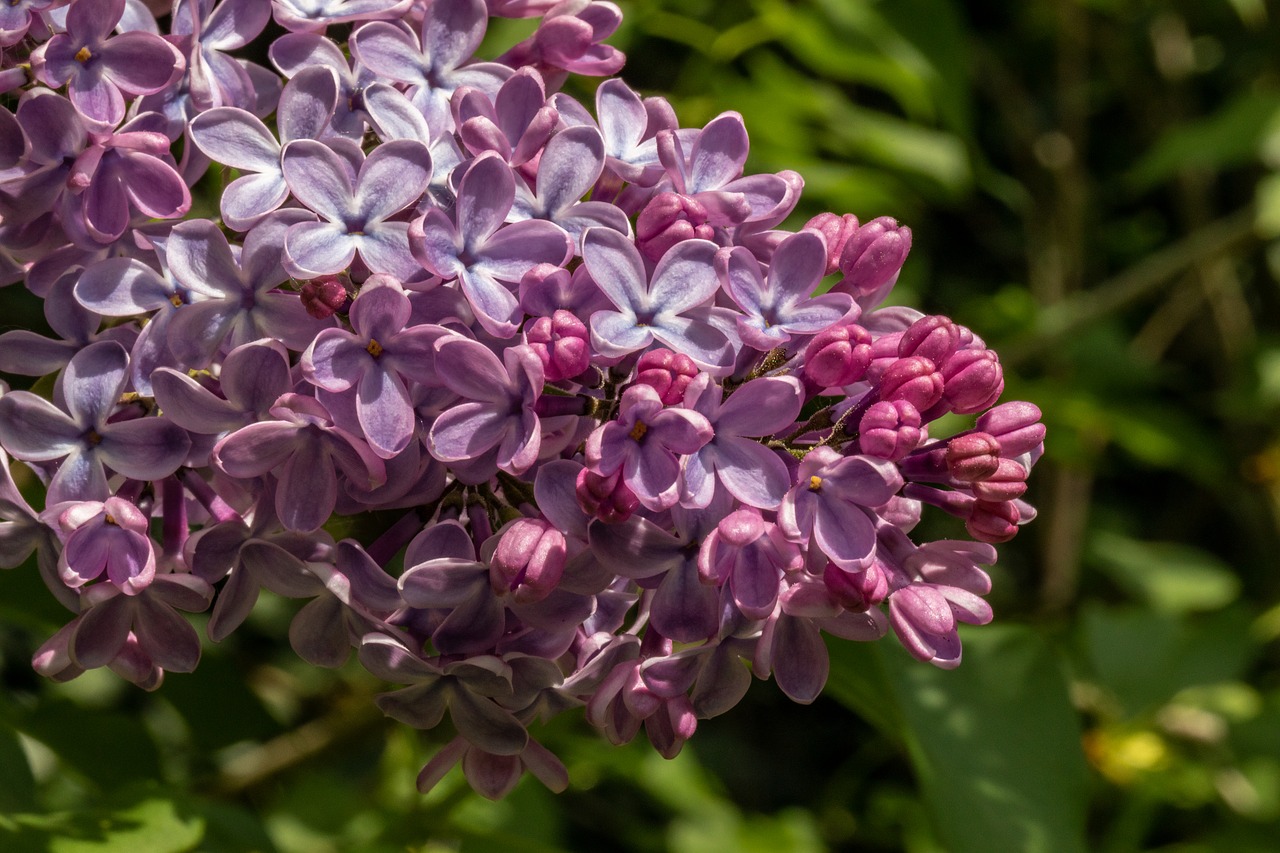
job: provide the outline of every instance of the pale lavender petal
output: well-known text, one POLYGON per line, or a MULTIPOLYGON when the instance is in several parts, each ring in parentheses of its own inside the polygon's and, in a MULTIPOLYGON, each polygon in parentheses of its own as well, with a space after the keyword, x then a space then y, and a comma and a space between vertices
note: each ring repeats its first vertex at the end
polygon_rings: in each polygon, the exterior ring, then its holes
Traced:
POLYGON ((596 350, 606 357, 620 357, 648 346, 653 340, 652 329, 639 325, 634 314, 609 311, 599 311, 592 314, 590 326, 592 337, 592 343, 596 350))
POLYGON ((432 455, 445 462, 478 458, 501 442, 509 427, 508 418, 482 403, 465 403, 450 408, 435 420, 428 435, 432 455))
POLYGON ((486 271, 471 269, 463 272, 460 279, 463 291, 482 325, 489 333, 499 337, 508 338, 514 335, 522 315, 518 301, 510 289, 486 271))
POLYGON ((85 348, 72 358, 61 377, 62 386, 71 418, 85 426, 100 426, 115 409, 127 379, 128 356, 124 349, 116 342, 100 341, 85 348))
POLYGON ((172 288, 158 272, 140 261, 129 258, 110 258, 92 264, 79 276, 74 289, 75 298, 87 308, 99 314, 116 317, 143 314, 164 306, 170 299, 172 288))
POLYGON ((181 56, 168 42, 154 34, 134 31, 120 34, 108 40, 99 55, 103 68, 103 74, 121 89, 134 95, 152 94, 166 88, 183 62, 181 56))
POLYGON ((372 272, 389 275, 403 282, 424 277, 422 268, 411 252, 409 238, 409 223, 394 221, 380 223, 354 238, 354 244, 365 263, 372 272))
POLYGON ((282 464, 294 454, 301 442, 296 425, 274 421, 250 424, 223 438, 213 449, 212 457, 216 465, 232 477, 241 478, 260 476, 282 464))
POLYGON ((486 272, 501 280, 514 283, 519 281, 528 270, 539 263, 548 263, 560 267, 573 256, 573 245, 567 234, 554 223, 538 220, 531 220, 514 223, 501 228, 486 241, 481 252, 481 265, 486 272))
POLYGON ((277 110, 276 123, 282 140, 281 145, 297 139, 318 139, 323 136, 333 116, 338 95, 338 83, 333 69, 323 65, 302 68, 284 88, 281 94, 277 110))
POLYGON ((808 619, 785 617, 779 619, 774 631, 773 642, 774 675, 779 687, 789 698, 801 704, 808 704, 818 697, 826 683, 829 672, 829 659, 826 647, 817 628, 808 619))
POLYGON ((426 86, 430 85, 422 67, 422 53, 413 35, 403 29, 388 22, 371 22, 359 28, 352 36, 351 49, 362 64, 382 77, 404 83, 426 86))
POLYGON ((715 420, 717 428, 736 435, 755 436, 769 436, 792 425, 798 416, 804 401, 804 389, 797 380, 785 377, 760 377, 741 386, 724 402, 715 420))
POLYGON ((431 57, 433 66, 437 69, 453 69, 472 57, 482 40, 486 30, 489 14, 484 0, 446 0, 432 8, 432 12, 424 21, 422 32, 422 52, 431 57))
POLYGON ((0 334, 0 370, 26 376, 44 376, 62 369, 78 350, 78 345, 73 341, 52 340, 25 329, 14 329, 0 334))
POLYGON ((413 140, 425 145, 431 143, 431 131, 425 118, 407 97, 389 84, 379 82, 368 86, 363 93, 363 105, 370 122, 378 136, 385 142, 396 140, 413 140))
POLYGON ((384 143, 373 150, 360 170, 357 186, 357 208, 360 215, 369 221, 382 220, 416 202, 426 190, 431 180, 431 161, 429 152, 424 144, 411 140, 403 139, 384 143))
POLYGON ((814 538, 824 554, 839 566, 852 570, 863 569, 874 554, 875 544, 875 527, 863 509, 841 500, 828 498, 817 503, 813 530, 814 538))
POLYGON ((208 49, 224 51, 242 47, 257 37, 266 26, 271 17, 269 5, 258 0, 223 0, 213 10, 205 21, 201 36, 201 44, 208 49))
POLYGON ((488 152, 475 159, 463 177, 458 191, 457 208, 457 229, 469 249, 479 249, 503 223, 514 199, 515 186, 513 174, 507 164, 495 153, 488 152))
POLYGON ((97 449, 103 461, 113 469, 129 477, 142 480, 157 480, 172 473, 183 463, 190 448, 190 440, 185 430, 173 423, 154 416, 106 424, 101 429, 101 441, 97 449))
POLYGON ((604 142, 598 131, 590 126, 569 127, 553 136, 548 142, 538 162, 538 195, 548 213, 563 211, 579 201, 589 190, 598 178, 604 162, 604 142))
POLYGON ((785 464, 774 452, 757 442, 734 437, 727 437, 717 440, 718 474, 726 489, 743 503, 763 509, 775 509, 792 485, 790 473, 785 464))
POLYGON ((741 116, 735 112, 726 112, 715 118, 705 126, 694 144, 690 157, 690 168, 687 191, 691 194, 719 188, 741 175, 749 147, 748 137, 741 116))
POLYGON ((453 391, 471 400, 484 401, 500 404, 509 399, 507 390, 511 383, 507 370, 498 358, 489 348, 478 342, 461 336, 452 336, 439 340, 436 345, 436 365, 440 380, 453 391))
POLYGON ((277 515, 287 529, 302 532, 316 530, 332 515, 337 498, 337 480, 335 471, 321 443, 316 440, 301 441, 294 453, 286 462, 278 474, 279 481, 275 501, 277 515))
POLYGON ((358 414, 361 427, 371 446, 378 455, 384 458, 391 458, 403 450, 414 436, 416 420, 408 392, 398 377, 382 369, 374 369, 367 372, 360 381, 358 389, 358 414))
POLYGON ((235 260, 225 234, 212 222, 202 219, 184 222, 174 227, 166 243, 166 261, 175 280, 192 290, 211 297, 239 297, 244 290, 240 269, 235 260))
POLYGON ((237 169, 268 173, 279 172, 281 145, 263 122, 245 110, 233 107, 217 107, 201 113, 192 119, 189 127, 192 138, 200 149, 214 161, 237 169))
POLYGON ((128 199, 139 212, 154 218, 171 218, 185 214, 191 206, 190 191, 179 173, 172 167, 157 157, 138 154, 125 156, 120 165, 121 179, 128 199))
POLYGON ((281 172, 276 171, 259 174, 248 174, 235 180, 225 188, 220 200, 220 209, 224 222, 236 231, 246 231, 258 222, 264 216, 279 208, 289 196, 289 190, 281 172))
POLYGON ((679 314, 708 302, 719 288, 719 280, 714 268, 714 258, 720 247, 708 240, 690 239, 681 242, 663 255, 653 273, 648 296, 649 305, 664 312, 679 314))
POLYGON ((353 206, 354 190, 347 167, 337 153, 327 145, 310 139, 291 141, 284 149, 282 157, 282 171, 291 192, 301 203, 331 222, 343 222, 354 213, 353 206))
POLYGON ((226 336, 236 315, 231 314, 226 300, 217 299, 185 306, 181 311, 175 312, 169 324, 167 339, 170 350, 182 365, 197 368, 209 365, 226 336))
POLYGON ((314 278, 324 274, 336 273, 350 266, 356 252, 357 240, 348 235, 344 227, 328 222, 303 222, 291 226, 285 237, 285 265, 301 278, 314 278))
POLYGON ((583 259, 589 273, 599 288, 615 306, 624 311, 644 308, 647 277, 642 258, 632 242, 627 236, 616 231, 603 229, 590 229, 583 237, 583 259))
POLYGON ((46 502, 50 506, 67 500, 86 501, 104 501, 110 494, 103 465, 97 454, 88 450, 74 449, 59 466, 49 485, 46 502))
POLYGON ((705 370, 720 372, 730 366, 733 356, 732 345, 724 333, 708 323, 686 316, 667 317, 662 315, 650 328, 654 337, 676 351, 687 355, 705 370))

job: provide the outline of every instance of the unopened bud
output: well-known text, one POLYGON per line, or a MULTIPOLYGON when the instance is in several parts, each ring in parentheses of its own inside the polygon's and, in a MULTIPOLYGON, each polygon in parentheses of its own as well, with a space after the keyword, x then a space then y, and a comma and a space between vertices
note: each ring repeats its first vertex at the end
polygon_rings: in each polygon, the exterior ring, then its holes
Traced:
POLYGON ((882 400, 869 407, 859 423, 859 448, 863 454, 877 458, 893 461, 900 460, 917 447, 921 437, 921 420, 919 412, 906 400, 886 401, 882 400))
POLYGON ((1011 457, 1017 457, 1034 450, 1042 444, 1045 436, 1045 426, 1040 422, 1041 410, 1031 402, 1013 401, 995 407, 977 418, 977 428, 993 435, 999 441, 1004 455, 1011 457))
POLYGON ((994 437, 982 432, 974 432, 956 436, 947 442, 945 458, 948 474, 955 479, 964 482, 975 482, 993 476, 999 467, 1001 448, 1000 444, 994 437))
POLYGON ((344 284, 338 277, 329 275, 303 282, 300 295, 303 307, 310 316, 316 319, 327 319, 345 308, 349 300, 348 292, 344 284))
POLYGON ((828 328, 813 338, 805 349, 804 368, 804 377, 819 388, 840 387, 863 379, 871 357, 871 334, 857 324, 842 324, 828 328))
POLYGON ((656 262, 675 244, 690 239, 713 239, 714 231, 708 220, 708 213, 702 204, 693 198, 672 192, 664 192, 653 198, 640 213, 636 223, 636 245, 650 261, 656 262))
POLYGON ((595 474, 584 467, 577 475, 575 493, 579 504, 584 512, 607 523, 615 523, 623 521, 630 517, 639 506, 639 500, 622 479, 621 470, 612 475, 606 477, 595 474))
POLYGON ((859 227, 858 218, 851 213, 840 216, 830 212, 817 215, 806 223, 802 230, 816 231, 824 237, 827 248, 827 262, 824 275, 829 275, 839 269, 841 255, 845 245, 859 227))
POLYGON ((567 548, 564 535, 551 524, 541 519, 521 518, 509 524, 502 533, 490 562, 490 579, 494 591, 500 595, 510 591, 517 602, 532 603, 546 598, 559 582, 565 568, 567 548))
POLYGON ((880 217, 862 225, 844 245, 839 266, 845 277, 836 289, 852 294, 864 308, 872 307, 881 301, 895 282, 911 247, 911 230, 900 225, 891 217, 880 217))
POLYGON ((697 367, 690 357, 665 349, 656 349, 645 352, 637 362, 635 382, 645 384, 654 388, 665 406, 677 405, 683 399, 685 390, 699 372, 697 367))
POLYGON ((983 349, 966 349, 956 352, 942 364, 941 373, 945 383, 943 401, 950 410, 959 414, 971 414, 982 411, 990 406, 998 399, 1004 388, 1002 367, 994 350, 983 349))
POLYGON ((923 412, 941 400, 944 389, 943 378, 931 360, 917 356, 898 359, 885 372, 880 385, 880 395, 882 400, 904 400, 910 403, 919 411, 923 412))
POLYGON ((1016 535, 1020 513, 1014 501, 995 502, 976 500, 970 509, 970 514, 966 522, 966 530, 977 540, 993 544, 999 544, 1010 540, 1016 535))
POLYGON ((590 366, 590 351, 587 328, 577 316, 567 310, 556 310, 552 316, 538 318, 526 329, 526 341, 543 363, 546 381, 553 382, 577 376, 590 366))

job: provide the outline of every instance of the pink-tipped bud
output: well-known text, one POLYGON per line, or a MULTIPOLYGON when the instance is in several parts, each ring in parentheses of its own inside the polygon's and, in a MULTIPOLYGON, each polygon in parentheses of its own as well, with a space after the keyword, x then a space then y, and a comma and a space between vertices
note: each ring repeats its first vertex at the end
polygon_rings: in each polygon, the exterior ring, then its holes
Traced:
POLYGON ((927 410, 941 399, 945 387, 943 378, 932 361, 924 357, 913 356, 899 359, 886 370, 880 384, 880 396, 882 400, 903 400, 910 403, 920 412, 927 410))
POLYGON ((697 366, 687 355, 679 354, 667 349, 655 349, 644 353, 637 362, 635 383, 650 385, 656 390, 664 406, 676 405, 683 400, 685 390, 699 372, 697 366))
POLYGON ((804 374, 806 379, 819 388, 838 387, 850 384, 863 378, 871 358, 871 335, 867 330, 856 324, 849 323, 833 326, 816 335, 806 348, 804 362, 804 374))
POLYGON ((1006 456, 1015 457, 1034 450, 1042 445, 1046 430, 1041 421, 1041 410, 1031 402, 1015 401, 999 405, 977 418, 977 428, 993 435, 1000 443, 1003 452, 1006 456))
POLYGON ((947 317, 938 315, 928 315, 917 320, 903 332, 899 340, 898 353, 899 357, 920 356, 930 359, 937 365, 944 364, 960 345, 960 327, 947 317))
POLYGON ((863 454, 891 461, 899 461, 916 448, 921 438, 921 420, 919 412, 906 400, 886 401, 882 400, 870 406, 861 419, 859 426, 859 448, 863 454))
POLYGON ((945 457, 947 472, 952 478, 964 482, 977 482, 993 476, 999 467, 1001 447, 999 442, 989 434, 981 432, 974 432, 956 436, 947 442, 945 457))
POLYGON ((713 239, 714 231, 708 220, 708 213, 704 206, 693 198, 672 192, 664 192, 653 198, 640 213, 636 223, 636 244, 645 257, 656 263, 673 245, 688 239, 713 239))
POLYGON ((874 562, 864 570, 855 572, 847 571, 829 562, 823 572, 823 580, 828 590, 843 607, 854 612, 861 612, 882 602, 889 595, 888 578, 880 566, 874 562))
POLYGON ((623 521, 630 517, 639 506, 639 500, 622 479, 621 470, 610 476, 606 477, 595 474, 585 468, 578 472, 575 487, 575 491, 578 502, 584 512, 607 523, 615 523, 623 521))
POLYGON ((1015 501, 995 502, 977 500, 972 504, 966 524, 967 531, 977 540, 993 544, 998 544, 1011 540, 1016 534, 1020 514, 1015 501))
POLYGON ((344 282, 335 276, 329 275, 303 282, 300 294, 301 302, 308 315, 316 319, 327 319, 343 309, 348 304, 349 298, 344 282))
POLYGON ((1020 464, 1012 459, 998 459, 997 469, 989 476, 972 483, 971 490, 980 500, 996 502, 1001 501, 1011 501, 1022 496, 1026 490, 1027 470, 1020 464))
POLYGON ((941 373, 945 383, 943 401, 950 410, 959 414, 972 414, 982 411, 996 402, 1004 388, 1002 368, 994 351, 984 348, 959 350, 942 364, 941 373))
POLYGON ((523 603, 537 602, 547 597, 557 585, 565 569, 567 549, 564 534, 543 519, 523 518, 513 522, 503 531, 490 562, 490 576, 492 588, 499 595, 511 592, 515 601, 523 603))
POLYGON ((578 317, 568 310, 557 310, 549 317, 539 317, 526 329, 526 341, 542 362, 546 381, 553 382, 574 377, 586 370, 590 364, 590 351, 587 328, 578 317))
POLYGON ((803 230, 810 230, 818 232, 824 237, 827 248, 827 262, 824 275, 829 275, 839 269, 841 255, 845 245, 857 230, 859 226, 858 218, 852 214, 845 214, 841 216, 829 212, 816 215, 804 225, 803 230))
POLYGON ((911 248, 911 230, 900 225, 891 217, 880 217, 862 225, 844 245, 839 265, 844 277, 837 289, 854 295, 865 308, 878 304, 892 287, 911 248))

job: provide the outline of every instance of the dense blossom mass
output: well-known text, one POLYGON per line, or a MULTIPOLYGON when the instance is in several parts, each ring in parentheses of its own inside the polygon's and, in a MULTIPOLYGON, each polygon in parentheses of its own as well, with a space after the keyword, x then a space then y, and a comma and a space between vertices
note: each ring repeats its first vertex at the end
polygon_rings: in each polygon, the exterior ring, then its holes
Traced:
POLYGON ((827 213, 785 230, 804 185, 797 173, 745 174, 749 137, 739 114, 725 111, 700 128, 682 127, 665 99, 641 96, 616 77, 624 57, 604 42, 622 19, 614 3, 589 0, 190 0, 14 0, 0 5, 0 284, 24 286, 43 300, 54 339, 24 329, 0 333, 0 371, 36 379, 26 391, 0 386, 0 567, 34 561, 70 620, 35 653, 35 669, 59 681, 103 665, 147 689, 198 664, 201 640, 182 612, 211 611, 207 634, 219 642, 244 622, 262 591, 302 600, 288 638, 307 662, 337 667, 351 656, 397 688, 377 698, 385 714, 424 731, 449 720, 455 735, 418 777, 425 792, 459 761, 478 792, 501 797, 528 771, 557 791, 568 783, 563 765, 528 733, 530 724, 576 706, 615 744, 644 733, 663 756, 674 756, 702 720, 728 711, 756 679, 773 679, 792 700, 812 702, 827 680, 826 635, 866 642, 893 632, 914 657, 947 668, 961 663, 957 624, 989 622, 987 564, 1035 511, 1021 499, 1045 433, 1034 404, 1003 402, 1000 361, 975 333, 944 317, 883 305, 911 248, 911 231, 893 221, 827 213), (475 57, 491 16, 532 18, 529 37, 488 61, 475 57), (957 517, 970 538, 920 543, 910 534, 928 506, 957 517), (588 106, 560 90, 570 74, 605 77, 588 106), (333 539, 334 517, 359 515, 361 538, 333 539), (944 415, 977 416, 971 427, 945 436, 932 430, 944 415), (252 43, 270 67, 235 56, 252 43))

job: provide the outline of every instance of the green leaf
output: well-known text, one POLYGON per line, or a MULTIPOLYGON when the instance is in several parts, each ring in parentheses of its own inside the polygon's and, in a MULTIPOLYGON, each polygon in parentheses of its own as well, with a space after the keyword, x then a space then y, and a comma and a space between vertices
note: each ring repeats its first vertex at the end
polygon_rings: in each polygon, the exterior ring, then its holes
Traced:
POLYGON ((1142 542, 1112 532, 1098 531, 1091 538, 1090 555, 1119 584, 1148 603, 1155 611, 1174 614, 1218 609, 1234 601, 1240 592, 1241 584, 1232 568, 1213 555, 1196 547, 1172 542, 1142 542))
POLYGON ((9 812, 33 810, 36 806, 34 794, 35 784, 28 762, 17 732, 6 722, 0 721, 0 814, 9 812))
POLYGON ((873 645, 833 644, 830 693, 854 710, 875 709, 871 721, 880 726, 896 716, 899 726, 886 732, 905 743, 927 805, 946 848, 954 853, 985 853, 1008 850, 1023 853, 1081 853, 1086 849, 1084 837, 1088 777, 1080 742, 1080 727, 1055 655, 1033 630, 1017 625, 964 630, 965 662, 955 671, 943 671, 916 661, 890 641, 873 645))
POLYGON ((24 814, 0 816, 0 848, 7 850, 39 850, 57 853, 181 853, 196 849, 204 837, 204 819, 187 812, 172 801, 161 797, 149 797, 122 809, 55 813, 50 815, 24 814))

